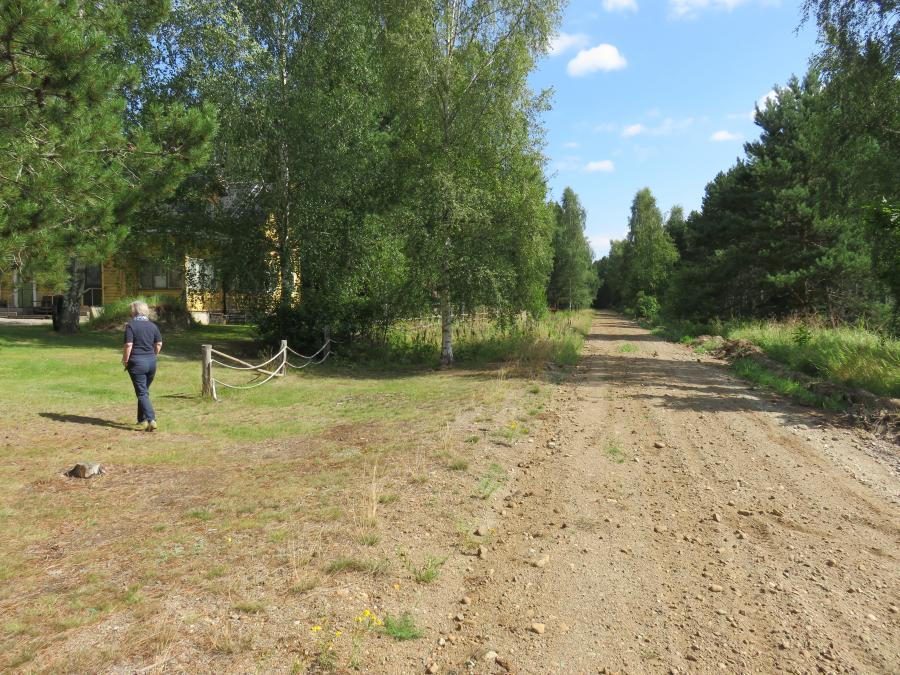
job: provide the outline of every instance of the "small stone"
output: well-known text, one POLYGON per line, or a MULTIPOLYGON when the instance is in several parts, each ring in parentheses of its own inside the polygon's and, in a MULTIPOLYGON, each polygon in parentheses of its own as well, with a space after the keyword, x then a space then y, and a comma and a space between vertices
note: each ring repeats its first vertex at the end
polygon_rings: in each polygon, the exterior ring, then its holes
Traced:
POLYGON ((723 592, 723 590, 724 590, 722 586, 717 584, 710 584, 708 588, 708 590, 712 592, 717 593, 723 592))
POLYGON ((891 613, 895 613, 894 614, 900 613, 900 609, 895 605, 891 605, 889 609, 891 613))
POLYGON ((832 559, 830 559, 826 561, 826 565, 829 567, 833 567, 837 565, 836 560, 832 559))
POLYGON ((654 442, 654 447, 658 449, 662 449, 666 447, 665 444, 659 441, 655 441, 657 442, 654 442))
POLYGON ((461 612, 454 617, 457 622, 463 622, 465 617, 464 616, 461 612))
POLYGON ((511 663, 507 660, 503 658, 498 656, 495 663, 507 671, 512 671, 512 667, 511 663))
POLYGON ((428 673, 433 675, 439 672, 439 667, 437 663, 432 662, 432 663, 427 666, 426 671, 428 673))
POLYGON ((722 518, 720 514, 718 513, 713 513, 712 518, 715 522, 721 522, 722 518))
POLYGON ((498 653, 492 650, 488 650, 482 657, 482 660, 486 662, 492 663, 496 661, 498 657, 498 653))
POLYGON ((438 646, 441 647, 445 646, 446 645, 446 641, 444 637, 440 637, 438 641, 438 646))
POLYGON ((488 535, 489 530, 485 525, 479 525, 474 532, 475 535, 483 537, 488 535))
POLYGON ((785 650, 789 649, 791 646, 790 642, 786 639, 785 639, 780 642, 779 647, 780 649, 785 650))
POLYGON ((748 516, 752 515, 752 512, 748 510, 744 509, 740 509, 739 511, 738 509, 738 514, 742 516, 748 516))
POLYGON ((106 473, 105 469, 100 463, 94 462, 80 462, 76 464, 64 474, 68 477, 72 477, 86 479, 96 475, 102 475, 106 473))
POLYGON ((532 623, 530 627, 531 632, 535 633, 542 636, 545 632, 545 624, 541 623, 532 623))
POLYGON ((668 530, 667 526, 663 525, 658 525, 653 527, 655 533, 666 533, 668 530))
POLYGON ((479 546, 478 549, 477 554, 480 559, 484 559, 487 557, 488 551, 487 547, 483 546, 479 546))
POLYGON ((464 596, 461 600, 461 604, 466 605, 471 605, 472 601, 470 597, 468 596, 464 596))
POLYGON ((874 622, 877 621, 877 617, 873 614, 869 613, 871 614, 867 614, 867 619, 874 622))
POLYGON ((550 559, 549 555, 544 555, 539 559, 533 562, 532 561, 532 566, 536 568, 543 568, 548 564, 550 559))

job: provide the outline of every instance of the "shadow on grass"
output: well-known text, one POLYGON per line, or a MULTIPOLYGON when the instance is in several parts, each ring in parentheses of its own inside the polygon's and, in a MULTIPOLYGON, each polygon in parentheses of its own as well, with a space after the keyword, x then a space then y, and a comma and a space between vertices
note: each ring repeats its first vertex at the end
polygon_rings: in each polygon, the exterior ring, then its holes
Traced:
POLYGON ((132 428, 128 425, 100 418, 77 415, 53 413, 51 412, 40 412, 39 416, 55 421, 82 424, 128 430, 132 428))

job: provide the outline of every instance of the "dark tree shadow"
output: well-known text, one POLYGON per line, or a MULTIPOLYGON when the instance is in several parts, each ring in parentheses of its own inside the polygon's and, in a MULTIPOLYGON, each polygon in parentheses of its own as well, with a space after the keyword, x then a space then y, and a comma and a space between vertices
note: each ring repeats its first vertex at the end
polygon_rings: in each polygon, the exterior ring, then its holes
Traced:
POLYGON ((76 415, 47 412, 40 412, 39 416, 55 421, 82 424, 112 428, 129 430, 132 428, 128 425, 100 418, 76 415))

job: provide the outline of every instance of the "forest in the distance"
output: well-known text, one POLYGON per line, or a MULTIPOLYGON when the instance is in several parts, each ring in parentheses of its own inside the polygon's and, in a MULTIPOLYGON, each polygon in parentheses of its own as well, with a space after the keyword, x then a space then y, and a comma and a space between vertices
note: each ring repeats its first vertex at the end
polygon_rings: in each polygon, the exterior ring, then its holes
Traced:
POLYGON ((745 144, 745 157, 708 183, 700 210, 686 214, 676 205, 664 217, 649 188, 634 197, 626 239, 612 242, 610 253, 595 264, 601 281, 597 305, 623 308, 652 322, 815 317, 832 325, 861 324, 884 333, 900 330, 900 78, 900 47, 897 2, 806 1, 807 18, 818 22, 821 48, 803 77, 791 77, 755 115, 760 138, 745 144))

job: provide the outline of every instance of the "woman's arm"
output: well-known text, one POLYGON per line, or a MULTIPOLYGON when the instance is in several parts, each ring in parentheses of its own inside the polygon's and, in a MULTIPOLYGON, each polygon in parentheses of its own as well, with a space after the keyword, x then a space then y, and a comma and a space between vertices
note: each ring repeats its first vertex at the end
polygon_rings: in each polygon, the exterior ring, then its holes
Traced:
POLYGON ((154 345, 155 353, 157 356, 161 352, 162 346, 162 342, 155 342, 154 345))
POLYGON ((127 365, 133 347, 133 343, 129 342, 125 342, 124 347, 122 361, 122 365, 127 365))

